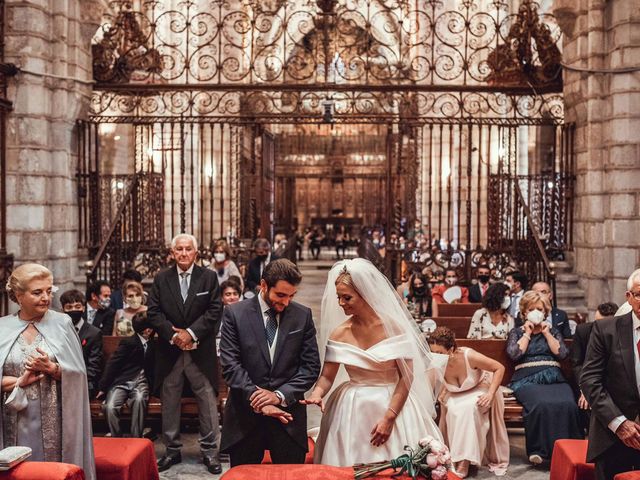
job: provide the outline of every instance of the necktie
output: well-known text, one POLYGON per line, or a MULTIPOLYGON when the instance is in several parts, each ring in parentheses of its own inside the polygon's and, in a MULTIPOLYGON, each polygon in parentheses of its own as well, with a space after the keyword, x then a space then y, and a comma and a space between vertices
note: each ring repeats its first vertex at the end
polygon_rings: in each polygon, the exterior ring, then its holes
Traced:
POLYGON ((276 318, 276 312, 272 309, 270 309, 266 312, 268 317, 265 328, 266 332, 266 335, 269 347, 271 347, 275 339, 276 333, 278 326, 276 318))
POLYGON ((187 280, 190 274, 189 272, 181 272, 180 274, 182 278, 181 279, 180 288, 183 301, 184 302, 186 301, 188 293, 188 288, 189 288, 187 280))
POLYGON ((143 343, 143 351, 146 356, 146 354, 148 344, 148 342, 144 342, 146 343, 143 343))
POLYGON ((95 310, 90 310, 88 313, 88 318, 90 323, 93 324, 94 322, 97 311, 97 310, 93 309, 95 310))
POLYGON ((637 348, 639 359, 640 357, 640 339, 637 344, 637 348))
POLYGON ((486 292, 488 288, 488 285, 487 284, 483 284, 482 287, 482 296, 485 296, 486 292))

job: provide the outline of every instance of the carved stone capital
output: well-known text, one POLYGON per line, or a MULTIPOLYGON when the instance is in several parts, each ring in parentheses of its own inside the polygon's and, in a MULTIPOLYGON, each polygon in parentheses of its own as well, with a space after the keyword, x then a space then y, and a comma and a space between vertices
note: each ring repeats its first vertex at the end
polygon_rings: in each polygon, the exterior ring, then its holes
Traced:
POLYGON ((574 30, 578 14, 575 0, 554 0, 552 8, 552 12, 563 34, 569 39, 573 37, 574 30))
POLYGON ((86 43, 90 43, 99 27, 102 23, 104 13, 109 10, 109 0, 81 0, 80 16, 82 23, 81 32, 82 40, 86 43))

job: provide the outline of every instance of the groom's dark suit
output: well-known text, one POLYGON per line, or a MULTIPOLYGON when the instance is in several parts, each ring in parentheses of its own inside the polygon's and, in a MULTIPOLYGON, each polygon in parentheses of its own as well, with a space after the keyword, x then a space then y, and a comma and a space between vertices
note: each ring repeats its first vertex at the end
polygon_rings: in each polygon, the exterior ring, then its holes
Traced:
POLYGON ((625 315, 597 321, 594 324, 580 378, 580 387, 592 409, 587 456, 587 461, 596 461, 596 479, 601 480, 613 478, 614 474, 633 469, 640 469, 640 451, 626 447, 613 431, 609 428, 609 423, 621 415, 632 421, 636 420, 640 411, 640 396, 638 390, 638 379, 636 375, 636 360, 634 338, 634 323, 632 313, 625 315))
POLYGON ((271 361, 265 329, 264 318, 257 297, 225 307, 221 331, 220 356, 224 377, 230 389, 225 411, 222 438, 222 451, 230 453, 232 464, 245 463, 260 463, 265 449, 269 449, 274 463, 301 463, 307 450, 307 434, 306 407, 298 402, 317 379, 320 369, 316 332, 310 309, 292 301, 280 315, 274 355, 271 361), (275 419, 254 413, 249 400, 257 387, 272 391, 281 391, 287 406, 279 407, 293 415, 293 421, 285 425, 275 419))

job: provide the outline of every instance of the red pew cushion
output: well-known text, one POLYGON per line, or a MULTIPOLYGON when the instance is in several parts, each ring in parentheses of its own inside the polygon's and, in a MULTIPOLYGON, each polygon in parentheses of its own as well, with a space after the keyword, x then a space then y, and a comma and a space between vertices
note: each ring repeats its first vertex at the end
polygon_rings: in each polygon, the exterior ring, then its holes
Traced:
POLYGON ((153 444, 150 440, 135 438, 119 438, 93 437, 97 476, 98 480, 158 480, 159 476, 153 444))
POLYGON ((71 464, 48 462, 32 462, 26 461, 7 471, 0 472, 0 480, 85 480, 85 476, 83 471, 80 467, 71 464))
MULTIPOLYGON (((324 465, 306 465, 244 465, 235 467, 226 472, 221 478, 221 480, 353 480, 354 476, 354 470, 350 467, 336 467, 324 465)), ((372 478, 390 480, 393 474, 393 470, 388 470, 372 478)), ((448 480, 460 480, 455 474, 449 472, 448 480)), ((407 476, 394 477, 399 480, 407 480, 411 478, 407 476)))
POLYGON ((626 472, 615 475, 614 480, 640 480, 640 471, 629 471, 631 472, 626 472))
MULTIPOLYGON (((305 457, 305 464, 313 464, 314 452, 315 444, 314 440, 310 437, 308 437, 308 451, 305 457)), ((273 464, 269 451, 265 450, 263 459, 261 463, 264 464, 273 464)))
POLYGON ((595 480, 595 464, 586 462, 586 457, 588 441, 584 440, 565 439, 555 441, 551 463, 550 480, 595 480))

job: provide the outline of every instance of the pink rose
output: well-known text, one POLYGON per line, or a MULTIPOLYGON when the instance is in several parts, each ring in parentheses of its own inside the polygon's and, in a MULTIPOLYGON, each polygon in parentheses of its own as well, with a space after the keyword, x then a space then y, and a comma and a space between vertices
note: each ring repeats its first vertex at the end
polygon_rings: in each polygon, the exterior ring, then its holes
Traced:
POLYGON ((435 438, 429 435, 428 436, 422 439, 418 442, 421 447, 425 447, 435 440, 435 438))
POLYGON ((446 448, 444 444, 439 441, 435 440, 434 440, 430 443, 431 451, 436 454, 440 453, 444 453, 446 448))
POLYGON ((448 474, 447 469, 443 466, 441 465, 432 470, 431 475, 431 479, 434 480, 447 480, 448 476, 448 474))
POLYGON ((450 460, 451 458, 449 453, 445 451, 446 452, 439 453, 437 456, 439 465, 440 464, 447 464, 450 460))
POLYGON ((429 453, 426 458, 426 462, 429 468, 434 469, 438 466, 438 459, 437 455, 429 453))

